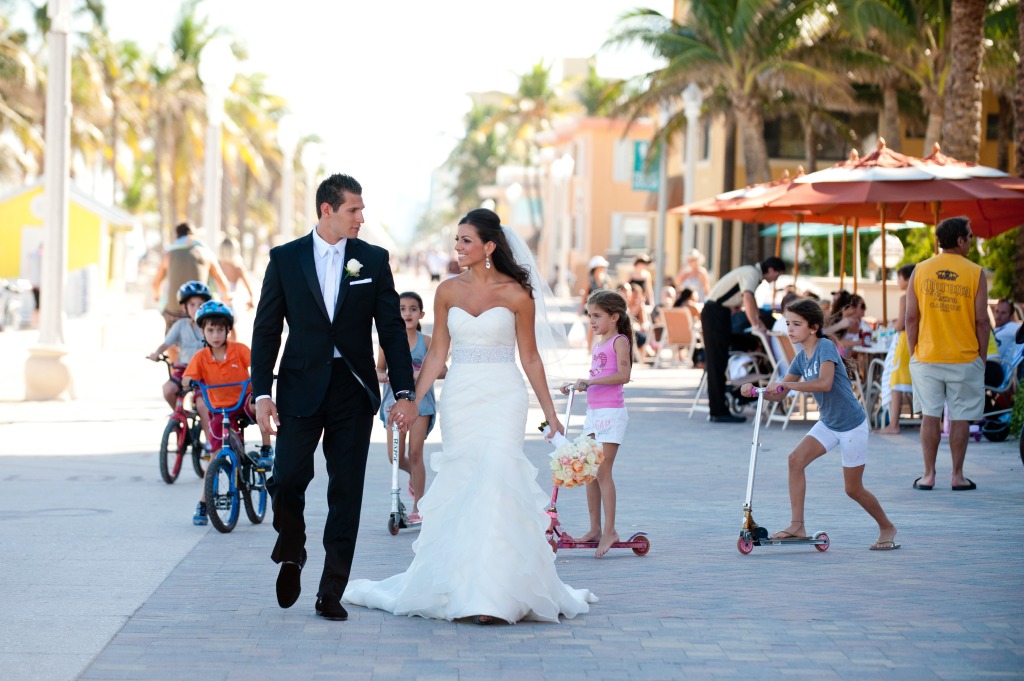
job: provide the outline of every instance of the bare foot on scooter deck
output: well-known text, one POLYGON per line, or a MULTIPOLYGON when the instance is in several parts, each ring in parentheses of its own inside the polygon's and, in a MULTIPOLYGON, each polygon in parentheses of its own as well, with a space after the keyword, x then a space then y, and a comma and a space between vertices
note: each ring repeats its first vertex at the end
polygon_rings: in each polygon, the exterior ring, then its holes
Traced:
POLYGON ((619 535, 613 531, 614 532, 604 534, 595 553, 595 557, 599 558, 605 555, 612 546, 615 543, 620 541, 619 535))
POLYGON ((786 529, 775 533, 771 535, 770 539, 777 540, 805 540, 810 538, 805 534, 804 523, 793 521, 786 529))
POLYGON ((578 538, 574 541, 581 542, 599 542, 601 538, 601 531, 590 531, 578 538))

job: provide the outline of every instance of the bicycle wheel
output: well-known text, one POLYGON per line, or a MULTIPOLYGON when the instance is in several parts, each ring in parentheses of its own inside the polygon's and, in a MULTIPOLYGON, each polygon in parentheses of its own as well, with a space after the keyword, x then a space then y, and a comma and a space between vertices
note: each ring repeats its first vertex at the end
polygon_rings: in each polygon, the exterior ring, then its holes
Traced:
POLYGON ((243 479, 239 486, 239 490, 242 496, 247 517, 254 524, 260 524, 264 519, 266 514, 268 493, 266 487, 266 478, 265 473, 249 463, 244 463, 241 468, 239 475, 243 479))
POLYGON ((204 486, 208 517, 215 528, 222 533, 227 533, 234 529, 239 515, 239 494, 234 485, 234 467, 229 457, 219 457, 211 461, 206 475, 204 486))
POLYGON ((182 436, 183 424, 179 421, 171 419, 167 424, 164 430, 159 453, 159 464, 161 476, 165 483, 173 484, 179 475, 185 448, 182 436))
POLYGON ((202 479, 205 475, 206 469, 209 465, 210 453, 204 449, 203 442, 205 436, 204 432, 197 416, 191 420, 191 425, 189 431, 189 438, 191 450, 193 468, 197 476, 202 479))

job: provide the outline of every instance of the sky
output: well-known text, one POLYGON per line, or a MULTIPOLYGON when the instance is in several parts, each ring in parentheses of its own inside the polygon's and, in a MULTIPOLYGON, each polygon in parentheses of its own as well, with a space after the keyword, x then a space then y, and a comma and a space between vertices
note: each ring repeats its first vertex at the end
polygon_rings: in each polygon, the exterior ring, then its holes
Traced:
MULTIPOLYGON (((462 118, 471 104, 465 93, 490 90, 515 91, 518 75, 542 60, 549 65, 562 58, 597 56, 598 73, 603 77, 630 77, 656 66, 641 48, 601 50, 618 17, 635 7, 649 7, 671 16, 672 0, 374 0, 206 0, 199 6, 214 26, 226 26, 246 46, 250 57, 239 69, 268 75, 268 90, 287 98, 301 133, 315 133, 324 140, 324 166, 327 171, 349 173, 363 184, 367 220, 387 224, 397 239, 410 235, 429 198, 431 172, 443 163, 463 131, 462 118)), ((114 39, 133 39, 146 51, 167 43, 180 5, 173 1, 106 0, 108 22, 114 39)))

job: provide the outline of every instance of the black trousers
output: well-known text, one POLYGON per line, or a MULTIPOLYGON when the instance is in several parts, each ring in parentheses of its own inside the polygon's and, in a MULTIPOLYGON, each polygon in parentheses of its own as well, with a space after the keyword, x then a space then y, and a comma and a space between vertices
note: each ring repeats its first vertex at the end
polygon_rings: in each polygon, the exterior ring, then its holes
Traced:
POLYGON ((705 351, 705 369, 707 376, 707 388, 710 416, 728 415, 729 411, 726 402, 726 373, 732 332, 731 323, 731 314, 729 310, 713 301, 707 301, 701 311, 701 320, 705 351))
POLYGON ((328 510, 323 539, 326 555, 318 595, 341 597, 348 582, 357 537, 373 414, 369 397, 341 359, 332 362, 328 391, 319 409, 310 417, 282 416, 276 442, 276 459, 268 487, 273 502, 274 524, 278 538, 271 557, 277 563, 284 561, 301 561, 305 554, 306 527, 304 515, 306 489, 314 476, 314 453, 322 436, 328 475, 328 510))

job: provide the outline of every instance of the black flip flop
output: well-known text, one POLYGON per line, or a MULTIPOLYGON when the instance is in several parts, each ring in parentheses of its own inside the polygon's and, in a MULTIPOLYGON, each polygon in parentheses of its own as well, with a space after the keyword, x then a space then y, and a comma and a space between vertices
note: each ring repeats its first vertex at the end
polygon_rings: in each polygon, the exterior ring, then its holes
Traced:
POLYGON ((950 488, 954 491, 966 491, 973 490, 977 489, 977 485, 969 479, 965 478, 968 484, 964 485, 954 485, 950 488))
POLYGON ((934 485, 924 485, 919 482, 923 476, 918 478, 913 482, 912 488, 919 490, 928 491, 933 490, 934 485))

